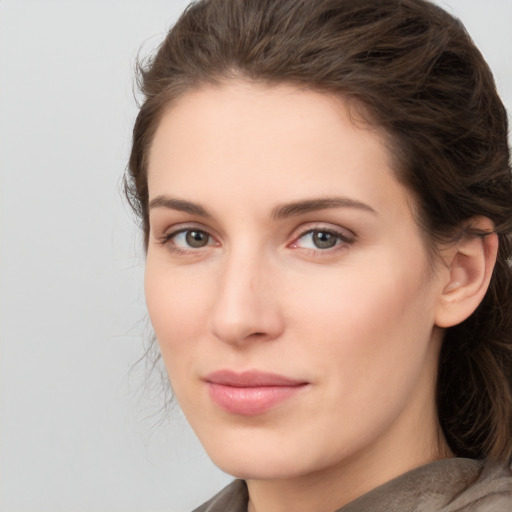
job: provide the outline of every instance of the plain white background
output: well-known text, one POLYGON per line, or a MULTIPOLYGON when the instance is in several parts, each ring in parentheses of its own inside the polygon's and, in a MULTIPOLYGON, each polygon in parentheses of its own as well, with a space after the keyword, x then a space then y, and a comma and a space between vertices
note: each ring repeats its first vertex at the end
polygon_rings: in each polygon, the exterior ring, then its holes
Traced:
MULTIPOLYGON (((139 51, 144 55, 156 47, 187 1, 175 0, 0 0, 0 457, 0 512, 188 512, 229 481, 228 477, 213 467, 177 411, 165 424, 155 426, 162 397, 143 392, 145 376, 144 364, 132 367, 143 353, 147 326, 142 288, 143 256, 137 229, 120 195, 120 181, 128 158, 131 127, 137 111, 133 94, 133 66, 139 51)), ((453 0, 440 2, 461 17, 493 69, 498 86, 510 112, 512 104, 512 0, 453 0)))

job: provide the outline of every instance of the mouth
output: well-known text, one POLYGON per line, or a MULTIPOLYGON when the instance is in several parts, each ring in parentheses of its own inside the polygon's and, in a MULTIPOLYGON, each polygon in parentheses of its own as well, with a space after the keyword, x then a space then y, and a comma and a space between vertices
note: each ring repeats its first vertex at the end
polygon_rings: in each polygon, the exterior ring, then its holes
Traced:
POLYGON ((207 384, 210 397, 215 404, 223 410, 233 414, 248 416, 263 414, 298 394, 309 386, 308 382, 289 378, 278 374, 256 371, 250 371, 239 373, 228 370, 221 370, 207 375, 204 380, 207 384))

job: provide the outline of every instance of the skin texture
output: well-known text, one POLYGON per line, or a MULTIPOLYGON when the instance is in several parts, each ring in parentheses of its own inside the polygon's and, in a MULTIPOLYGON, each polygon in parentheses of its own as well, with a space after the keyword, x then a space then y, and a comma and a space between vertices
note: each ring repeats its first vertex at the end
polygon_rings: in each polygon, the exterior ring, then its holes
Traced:
POLYGON ((434 399, 437 360, 443 332, 436 324, 449 325, 470 313, 479 301, 457 308, 459 289, 476 276, 485 281, 490 273, 479 241, 473 250, 481 259, 466 273, 467 258, 456 247, 446 252, 434 271, 429 265, 423 239, 414 220, 409 194, 392 173, 389 152, 378 129, 354 125, 341 99, 286 85, 266 86, 234 81, 187 93, 170 107, 161 121, 151 148, 148 179, 151 208, 145 284, 148 309, 177 400, 212 460, 224 471, 247 480, 253 508, 267 512, 284 510, 331 512, 359 495, 412 468, 449 454, 437 421, 434 399), (213 372, 227 369, 237 372, 256 370, 270 372, 306 383, 297 393, 260 414, 244 415, 226 411, 212 400, 205 378, 213 372), (345 204, 306 211, 278 208, 286 203, 341 197, 345 204), (333 247, 316 248, 314 236, 328 232, 333 247), (190 230, 201 233, 191 238, 190 230))

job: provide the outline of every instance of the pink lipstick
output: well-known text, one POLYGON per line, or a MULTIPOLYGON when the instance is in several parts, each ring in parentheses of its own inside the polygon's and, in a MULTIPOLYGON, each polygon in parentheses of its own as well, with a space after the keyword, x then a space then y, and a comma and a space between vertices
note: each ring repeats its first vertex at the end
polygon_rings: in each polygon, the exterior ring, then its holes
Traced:
POLYGON ((224 410, 231 413, 248 416, 262 414, 295 395, 304 389, 309 383, 289 378, 276 374, 257 371, 250 371, 239 373, 228 370, 221 370, 210 374, 204 379, 207 383, 210 396, 214 403, 224 410))

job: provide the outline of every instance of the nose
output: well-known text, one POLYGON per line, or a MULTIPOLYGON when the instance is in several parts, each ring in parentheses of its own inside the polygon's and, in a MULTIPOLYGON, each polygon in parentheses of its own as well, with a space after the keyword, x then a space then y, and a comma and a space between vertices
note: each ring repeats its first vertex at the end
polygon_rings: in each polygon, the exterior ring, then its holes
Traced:
POLYGON ((219 275, 218 288, 219 292, 214 304, 211 316, 211 331, 215 337, 229 344, 242 346, 251 341, 268 341, 278 338, 284 330, 284 322, 279 305, 275 275, 264 262, 262 258, 240 256, 232 255, 225 263, 219 275))

